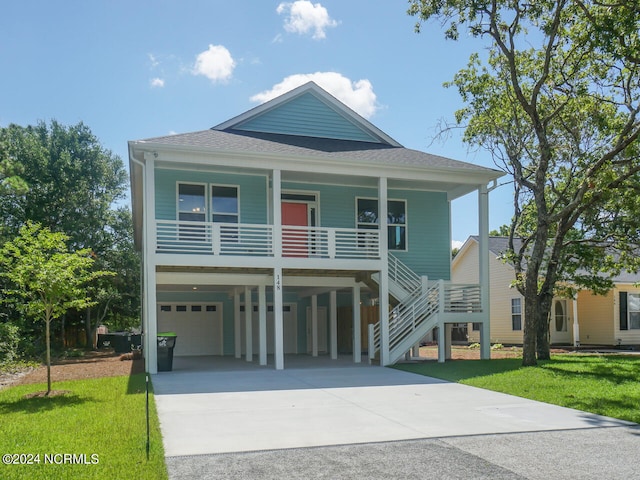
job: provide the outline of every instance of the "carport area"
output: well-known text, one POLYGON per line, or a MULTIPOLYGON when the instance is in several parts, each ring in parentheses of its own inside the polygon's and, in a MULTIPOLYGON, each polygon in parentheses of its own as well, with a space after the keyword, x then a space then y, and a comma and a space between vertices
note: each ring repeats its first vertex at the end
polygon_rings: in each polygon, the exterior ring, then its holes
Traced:
POLYGON ((630 425, 622 421, 413 374, 393 369, 366 365, 343 364, 339 361, 314 359, 313 365, 302 365, 308 359, 291 357, 286 370, 276 370, 230 359, 226 368, 179 370, 154 375, 152 379, 165 449, 166 457, 253 451, 488 434, 563 430, 630 425))

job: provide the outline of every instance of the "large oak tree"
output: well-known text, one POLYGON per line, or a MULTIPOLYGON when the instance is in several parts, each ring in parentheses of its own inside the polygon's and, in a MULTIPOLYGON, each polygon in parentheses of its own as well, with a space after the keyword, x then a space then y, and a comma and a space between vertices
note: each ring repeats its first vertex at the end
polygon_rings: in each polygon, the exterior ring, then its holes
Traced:
POLYGON ((638 139, 640 132, 640 0, 410 0, 409 14, 419 16, 418 30, 433 19, 445 25, 447 37, 455 40, 462 34, 478 40, 478 51, 448 85, 457 88, 466 106, 456 113, 456 121, 465 127, 465 139, 469 144, 487 149, 498 165, 513 176, 515 213, 509 231, 511 241, 507 259, 516 267, 515 284, 525 298, 523 365, 535 365, 537 359, 549 358, 549 316, 554 295, 563 286, 584 287, 602 291, 611 285, 610 276, 625 268, 636 269, 640 206, 638 199, 640 162, 638 139))

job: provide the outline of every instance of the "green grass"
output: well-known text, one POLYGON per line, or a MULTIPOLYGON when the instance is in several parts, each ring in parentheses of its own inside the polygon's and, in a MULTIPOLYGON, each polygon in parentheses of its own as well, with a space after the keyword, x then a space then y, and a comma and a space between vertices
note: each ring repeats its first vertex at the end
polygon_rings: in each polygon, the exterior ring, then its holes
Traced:
POLYGON ((541 361, 537 367, 522 367, 521 359, 469 360, 452 361, 444 363, 401 364, 395 367, 403 370, 500 392, 634 422, 640 423, 640 357, 619 355, 558 355, 547 361, 541 361))
MULTIPOLYGON (((0 454, 40 454, 40 463, 32 465, 4 465, 0 460, 0 478, 5 479, 155 479, 166 479, 167 475, 160 431, 152 395, 150 394, 151 444, 149 460, 146 455, 145 380, 144 373, 130 376, 126 376, 53 383, 53 390, 69 390, 73 393, 55 397, 26 399, 24 395, 46 389, 43 384, 17 386, 0 391, 0 454), (98 464, 45 464, 45 454, 85 454, 89 463, 96 459, 92 454, 97 455, 98 464)), ((52 460, 65 461, 59 455, 52 460)))

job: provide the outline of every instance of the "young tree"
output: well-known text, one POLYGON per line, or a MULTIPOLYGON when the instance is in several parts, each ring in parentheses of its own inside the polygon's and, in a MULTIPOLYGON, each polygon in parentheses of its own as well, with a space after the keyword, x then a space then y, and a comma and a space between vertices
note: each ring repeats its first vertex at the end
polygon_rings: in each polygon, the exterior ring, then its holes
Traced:
POLYGON ((638 141, 640 128, 640 0, 582 0, 411 0, 409 12, 424 21, 439 18, 446 26, 447 38, 457 39, 462 29, 479 41, 488 53, 472 56, 466 68, 458 72, 449 85, 457 88, 467 106, 455 113, 457 122, 466 126, 465 141, 490 151, 496 163, 513 176, 515 213, 510 229, 510 259, 516 269, 516 285, 525 298, 523 365, 535 365, 537 359, 549 358, 548 320, 556 285, 566 280, 597 289, 606 288, 599 271, 612 275, 623 268, 636 268, 638 239, 638 195, 640 156, 638 141), (518 248, 514 242, 515 237, 523 239, 518 248))
POLYGON ((86 290, 86 285, 94 279, 111 274, 105 271, 92 271, 93 261, 89 249, 80 250, 73 252, 69 251, 66 242, 68 238, 65 234, 53 232, 37 224, 29 222, 21 228, 18 236, 5 244, 0 251, 0 275, 7 278, 13 286, 9 289, 5 289, 4 293, 9 297, 19 297, 22 301, 21 308, 25 314, 43 320, 45 324, 47 377, 47 394, 51 393, 51 370, 50 329, 51 321, 63 315, 70 309, 85 308, 93 303, 86 290))

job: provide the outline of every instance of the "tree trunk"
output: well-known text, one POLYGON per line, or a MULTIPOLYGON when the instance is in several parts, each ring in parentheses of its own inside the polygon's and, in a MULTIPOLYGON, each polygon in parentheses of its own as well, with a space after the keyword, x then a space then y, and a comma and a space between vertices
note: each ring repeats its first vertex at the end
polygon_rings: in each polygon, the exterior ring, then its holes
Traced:
POLYGON ((46 353, 47 375, 47 395, 51 394, 51 362, 50 339, 50 318, 45 318, 46 328, 46 353))
POLYGON ((96 350, 95 337, 95 330, 93 327, 91 319, 91 308, 87 306, 86 310, 85 321, 84 323, 86 340, 86 348, 92 350, 96 350))
POLYGON ((536 332, 537 348, 537 356, 538 360, 549 360, 550 358, 549 324, 549 308, 543 305, 540 305, 537 312, 537 328, 536 332))
POLYGON ((539 295, 538 302, 536 324, 537 356, 538 360, 550 360, 550 348, 549 325, 550 312, 553 299, 553 293, 547 292, 543 292, 539 295))
POLYGON ((537 299, 535 294, 529 289, 525 290, 524 307, 524 318, 523 341, 523 357, 522 366, 533 366, 537 365, 536 354, 536 338, 537 340, 536 329, 537 299))

